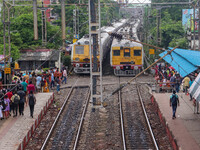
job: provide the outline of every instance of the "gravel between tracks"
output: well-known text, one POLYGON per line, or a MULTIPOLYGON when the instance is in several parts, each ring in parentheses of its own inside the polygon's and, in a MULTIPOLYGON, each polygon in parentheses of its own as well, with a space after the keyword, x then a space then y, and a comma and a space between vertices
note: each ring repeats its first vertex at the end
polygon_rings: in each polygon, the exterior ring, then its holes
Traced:
POLYGON ((67 89, 62 89, 60 94, 59 95, 57 94, 54 95, 55 99, 54 102, 49 108, 46 114, 43 118, 40 124, 35 131, 34 135, 33 135, 25 149, 28 150, 39 150, 41 147, 55 119, 62 105, 63 104, 66 97, 70 90, 71 89, 65 88, 67 89))
POLYGON ((89 89, 88 87, 84 88, 74 88, 70 97, 57 123, 49 140, 45 149, 50 150, 48 149, 57 150, 65 150, 73 148, 74 144, 74 142, 78 127, 80 120, 81 115, 88 96, 89 89))
POLYGON ((122 106, 124 118, 124 126, 126 142, 127 149, 154 149, 153 143, 151 139, 150 133, 148 129, 140 102, 139 97, 137 91, 136 85, 130 85, 126 87, 122 90, 121 98, 122 96, 122 106))
MULTIPOLYGON (((77 149, 81 150, 85 149, 86 150, 104 150, 106 149, 121 150, 123 149, 122 144, 121 133, 119 115, 119 110, 118 99, 117 95, 115 95, 111 97, 107 103, 107 107, 104 108, 100 107, 95 107, 95 111, 93 111, 91 103, 89 106, 85 119, 83 127, 77 149)), ((104 87, 104 92, 109 93, 112 91, 117 88, 116 84, 115 86, 108 86, 104 87)))
POLYGON ((155 111, 155 109, 152 104, 150 98, 151 96, 149 92, 147 91, 149 90, 146 85, 141 85, 140 88, 142 94, 141 95, 144 101, 145 106, 150 123, 155 137, 160 150, 171 150, 173 149, 170 143, 167 135, 165 129, 160 122, 159 117, 155 111))

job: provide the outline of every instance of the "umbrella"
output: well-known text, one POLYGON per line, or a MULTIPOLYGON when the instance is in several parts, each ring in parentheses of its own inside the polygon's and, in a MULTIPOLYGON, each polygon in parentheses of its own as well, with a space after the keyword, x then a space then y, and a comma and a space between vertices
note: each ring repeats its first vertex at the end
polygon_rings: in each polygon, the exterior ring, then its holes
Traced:
POLYGON ((170 69, 175 70, 171 65, 169 68, 170 69))

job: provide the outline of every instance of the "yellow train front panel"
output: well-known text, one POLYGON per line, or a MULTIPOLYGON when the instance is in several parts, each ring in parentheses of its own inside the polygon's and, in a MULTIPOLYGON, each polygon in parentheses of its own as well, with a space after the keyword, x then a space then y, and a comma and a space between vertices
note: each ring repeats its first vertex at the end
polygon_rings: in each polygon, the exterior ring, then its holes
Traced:
POLYGON ((112 47, 111 58, 111 64, 114 69, 114 74, 118 76, 131 76, 136 74, 141 71, 141 70, 143 66, 143 47, 137 46, 133 47, 112 47))
MULTIPOLYGON (((72 54, 72 64, 74 67, 74 72, 77 73, 81 73, 86 74, 90 73, 90 56, 89 45, 74 45, 72 51, 73 51, 72 54)), ((99 59, 99 56, 96 57, 99 59)))

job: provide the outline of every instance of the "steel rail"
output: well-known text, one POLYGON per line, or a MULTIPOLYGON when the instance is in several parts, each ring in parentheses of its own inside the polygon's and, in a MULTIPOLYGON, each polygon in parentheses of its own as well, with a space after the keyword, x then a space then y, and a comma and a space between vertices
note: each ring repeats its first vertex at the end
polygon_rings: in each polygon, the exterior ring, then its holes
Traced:
POLYGON ((91 95, 90 91, 91 90, 89 90, 86 103, 82 114, 81 119, 77 133, 74 145, 73 150, 76 150, 79 138, 81 130, 83 123, 87 108, 88 104, 90 100, 90 93, 91 95))
POLYGON ((74 87, 76 84, 78 80, 78 78, 72 87, 63 104, 54 122, 45 140, 41 148, 41 150, 45 150, 43 149, 45 148, 48 141, 53 131, 53 130, 55 127, 58 121, 58 119, 59 119, 61 114, 64 109, 64 108, 70 97, 74 88, 74 87))
MULTIPOLYGON (((124 126, 123 117, 122 104, 121 94, 121 90, 119 90, 118 94, 119 92, 119 98, 118 96, 119 102, 120 112, 120 116, 121 128, 122 138, 123 146, 124 150, 126 150, 126 142, 125 137, 124 126)), ((119 78, 119 86, 120 84, 120 76, 119 78)))
POLYGON ((145 116, 146 121, 148 125, 148 128, 150 132, 152 140, 153 140, 154 145, 156 149, 157 150, 159 150, 158 145, 155 139, 154 134, 153 132, 148 118, 144 105, 141 95, 138 85, 136 83, 136 88, 138 93, 140 102, 143 110, 143 112, 145 116))

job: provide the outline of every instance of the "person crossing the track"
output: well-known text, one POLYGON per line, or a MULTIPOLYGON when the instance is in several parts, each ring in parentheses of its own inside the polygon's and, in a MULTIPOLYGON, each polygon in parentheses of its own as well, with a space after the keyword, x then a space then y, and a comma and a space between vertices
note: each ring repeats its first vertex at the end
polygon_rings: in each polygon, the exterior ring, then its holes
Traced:
POLYGON ((174 90, 172 95, 170 97, 170 108, 172 105, 172 110, 173 116, 172 114, 172 119, 175 119, 176 117, 176 113, 177 105, 180 106, 179 99, 178 95, 177 95, 175 90, 174 90))

